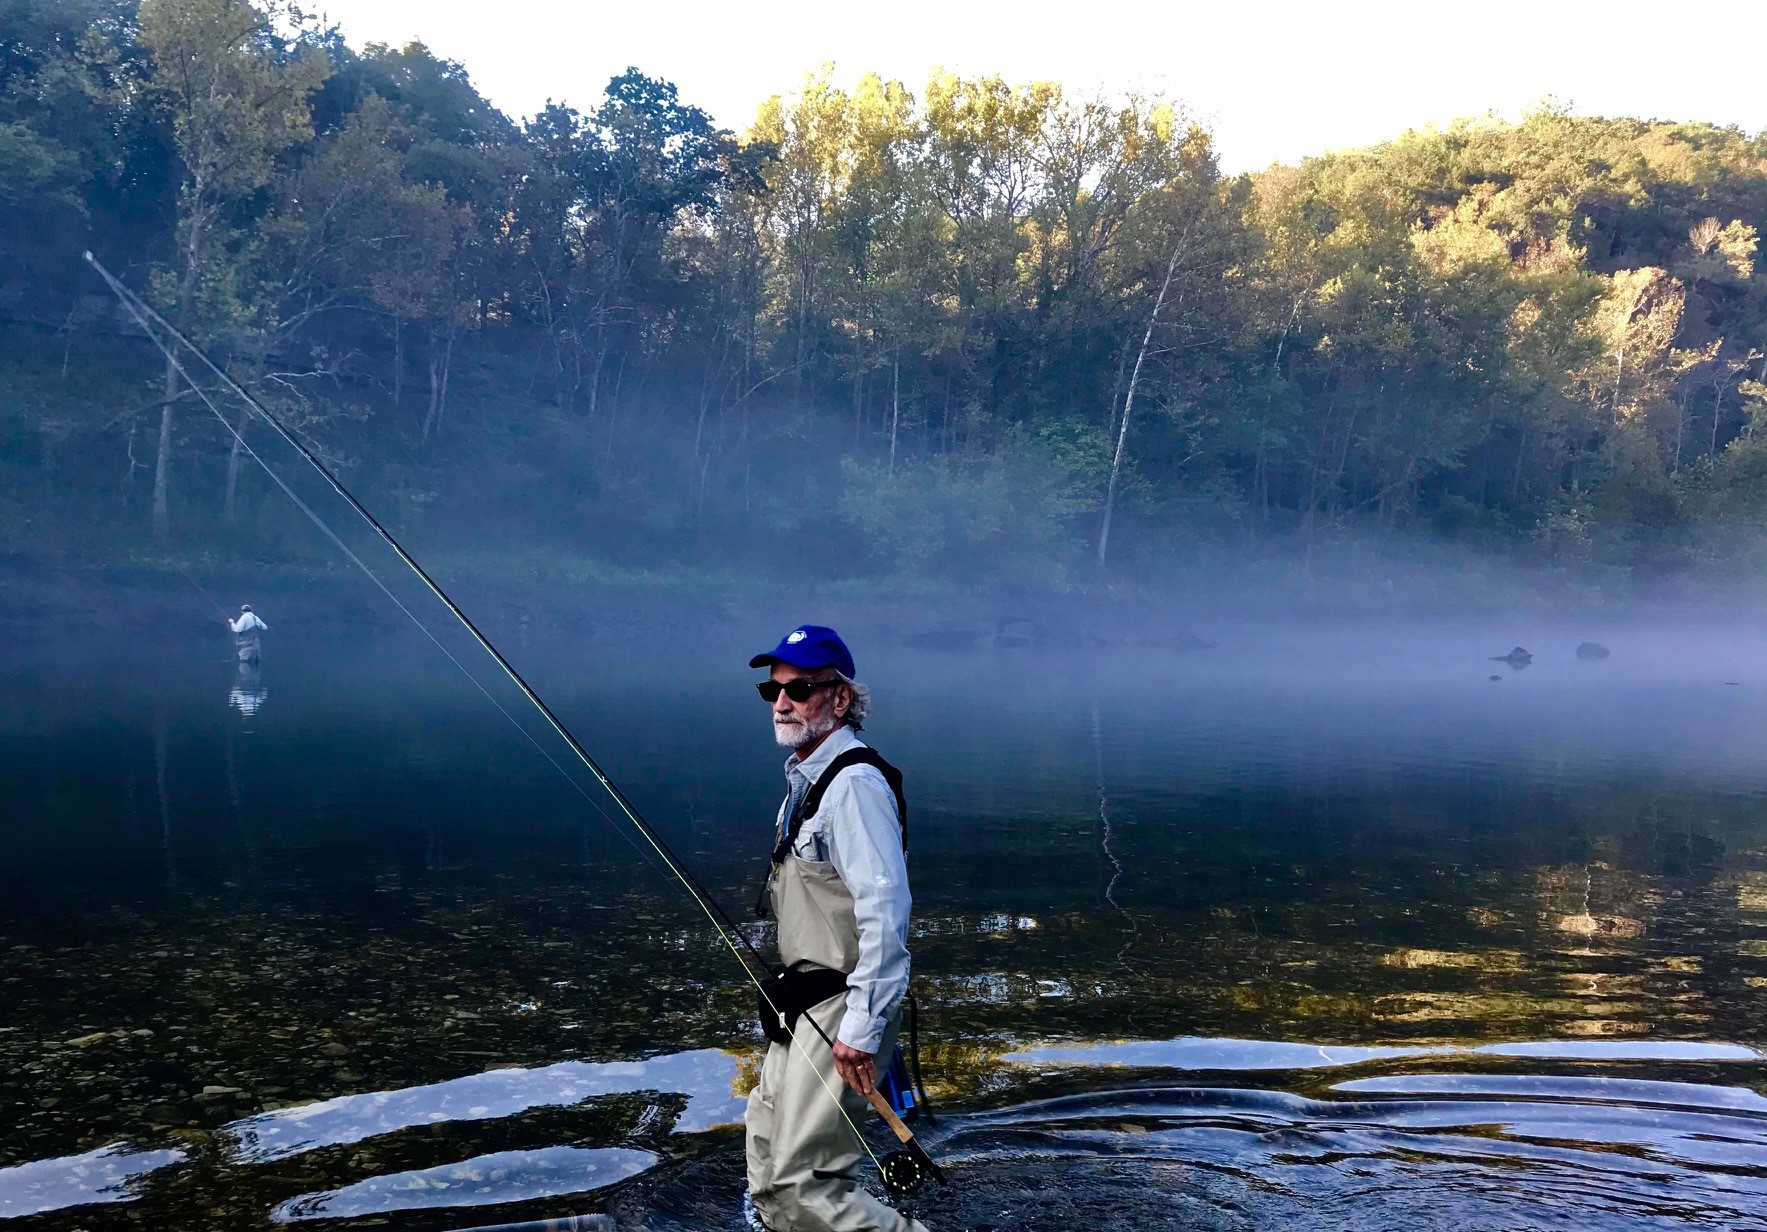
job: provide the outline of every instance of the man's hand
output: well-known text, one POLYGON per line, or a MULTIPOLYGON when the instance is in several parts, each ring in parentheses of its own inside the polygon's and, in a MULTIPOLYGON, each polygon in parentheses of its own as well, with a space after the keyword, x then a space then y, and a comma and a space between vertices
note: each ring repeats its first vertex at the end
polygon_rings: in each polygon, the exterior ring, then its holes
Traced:
POLYGON ((877 1077, 873 1054, 854 1048, 837 1039, 833 1046, 834 1064, 840 1075, 855 1092, 863 1096, 869 1096, 875 1087, 877 1077))

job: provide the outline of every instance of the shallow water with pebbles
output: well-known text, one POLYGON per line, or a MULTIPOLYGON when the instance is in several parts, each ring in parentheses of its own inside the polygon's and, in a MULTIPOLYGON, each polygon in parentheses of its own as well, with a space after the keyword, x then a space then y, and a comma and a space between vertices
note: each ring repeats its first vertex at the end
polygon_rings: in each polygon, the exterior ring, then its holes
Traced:
MULTIPOLYGON (((878 698, 875 741, 910 772, 915 967, 938 1122, 925 1135, 955 1183, 913 1200, 933 1228, 1767 1228, 1767 665, 1745 635, 1600 629, 1609 660, 1578 660, 1579 629, 1308 631, 1247 624, 1215 635, 1219 650, 1046 654, 1031 646, 941 655, 852 638, 878 698), (1536 658, 1490 682, 1489 656, 1520 640, 1536 658)), ((96 661, 16 652, 0 668, 0 771, 13 809, 0 834, 0 1222, 22 1229, 372 1227, 425 1232, 609 1210, 623 1227, 740 1228, 740 1103, 760 1048, 743 987, 701 915, 434 652, 395 637, 364 647, 301 638, 281 627, 254 679, 243 684, 223 645, 96 661)), ((631 663, 588 644, 512 646, 512 654, 663 832, 733 910, 753 899, 778 782, 778 755, 736 648, 707 647, 674 664, 631 663)))

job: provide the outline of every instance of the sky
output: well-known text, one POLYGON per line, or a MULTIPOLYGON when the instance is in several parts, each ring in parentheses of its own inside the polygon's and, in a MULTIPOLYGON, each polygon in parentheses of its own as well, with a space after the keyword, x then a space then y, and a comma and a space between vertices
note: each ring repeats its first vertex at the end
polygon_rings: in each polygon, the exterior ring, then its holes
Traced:
POLYGON ((795 88, 809 71, 831 62, 837 84, 849 85, 868 70, 918 88, 935 67, 968 74, 996 72, 1014 81, 1050 79, 1084 91, 1164 93, 1213 128, 1223 170, 1237 173, 1331 149, 1370 144, 1432 122, 1493 113, 1511 119, 1548 97, 1578 112, 1732 124, 1752 133, 1767 127, 1767 93, 1755 68, 1762 0, 1716 0, 1676 7, 1546 0, 1461 5, 1358 0, 1133 3, 1129 0, 1026 1, 1012 4, 901 0, 888 6, 780 0, 754 5, 681 0, 665 5, 574 0, 501 0, 490 6, 450 0, 319 0, 318 7, 353 43, 425 41, 437 54, 463 62, 485 96, 511 116, 529 116, 550 99, 588 109, 609 79, 630 65, 676 83, 683 98, 740 133, 763 98, 795 88))

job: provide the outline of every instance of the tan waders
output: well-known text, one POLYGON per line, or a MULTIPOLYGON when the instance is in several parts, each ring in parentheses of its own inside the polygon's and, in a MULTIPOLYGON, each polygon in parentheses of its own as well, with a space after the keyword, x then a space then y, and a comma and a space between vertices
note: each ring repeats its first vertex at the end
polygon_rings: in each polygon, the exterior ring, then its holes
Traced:
MULTIPOLYGON (((769 1044, 759 1083, 749 1095, 746 1116, 749 1189, 758 1215, 773 1232, 925 1232, 924 1225, 900 1215, 858 1184, 857 1177, 866 1155, 854 1132, 872 1113, 867 1101, 849 1088, 834 1067, 831 1049, 808 1022, 799 1019, 792 1044, 769 1044), (829 1092, 840 1096, 839 1108, 829 1092)), ((787 855, 769 884, 773 915, 778 922, 780 957, 787 966, 813 965, 851 973, 859 957, 853 898, 831 864, 787 855)), ((845 996, 826 999, 808 1012, 832 1040, 844 1015, 845 996)), ((877 1055, 880 1070, 886 1065, 896 1040, 899 1014, 891 1019, 877 1055)))

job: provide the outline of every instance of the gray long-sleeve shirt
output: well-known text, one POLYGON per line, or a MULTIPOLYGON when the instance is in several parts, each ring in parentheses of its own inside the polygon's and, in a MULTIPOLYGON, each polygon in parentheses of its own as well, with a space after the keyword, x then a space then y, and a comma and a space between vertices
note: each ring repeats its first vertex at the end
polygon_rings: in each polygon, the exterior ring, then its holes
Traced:
MULTIPOLYGON (((827 790, 815 816, 805 821, 792 852, 804 860, 828 861, 854 898, 859 960, 848 981, 847 1007, 836 1037, 851 1047, 876 1054, 889 1019, 907 990, 910 961, 906 943, 911 905, 902 836, 894 795, 880 771, 870 766, 856 766, 844 772, 827 790)), ((782 833, 794 806, 837 756, 863 742, 845 725, 826 738, 810 757, 802 761, 794 754, 785 764, 789 792, 778 813, 778 833, 782 833)))

